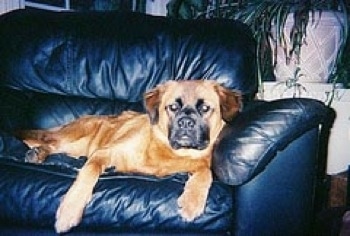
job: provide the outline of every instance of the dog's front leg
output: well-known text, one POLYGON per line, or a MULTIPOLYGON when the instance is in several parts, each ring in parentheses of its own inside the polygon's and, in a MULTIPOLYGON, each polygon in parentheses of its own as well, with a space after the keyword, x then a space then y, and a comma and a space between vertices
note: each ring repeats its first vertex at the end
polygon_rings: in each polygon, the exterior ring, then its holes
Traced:
POLYGON ((178 205, 180 208, 179 212, 185 221, 192 221, 199 216, 204 212, 207 200, 208 195, 212 182, 212 174, 210 169, 201 169, 191 175, 185 185, 184 191, 178 199, 178 205))
POLYGON ((57 233, 63 233, 69 231, 73 227, 79 224, 82 218, 83 213, 86 205, 91 200, 93 189, 98 180, 99 176, 110 163, 110 159, 106 157, 101 152, 97 151, 93 156, 89 158, 87 162, 80 171, 75 181, 66 194, 63 198, 60 204, 56 214, 56 219, 55 228, 57 233))
POLYGON ((162 176, 182 172, 186 172, 190 173, 190 176, 187 182, 186 182, 184 190, 182 194, 179 198, 177 202, 180 209, 179 212, 185 221, 192 221, 199 216, 204 212, 208 195, 212 182, 212 173, 210 169, 210 158, 192 159, 189 157, 187 158, 173 158, 163 159, 159 162, 153 160, 147 163, 147 171, 158 176, 162 176))

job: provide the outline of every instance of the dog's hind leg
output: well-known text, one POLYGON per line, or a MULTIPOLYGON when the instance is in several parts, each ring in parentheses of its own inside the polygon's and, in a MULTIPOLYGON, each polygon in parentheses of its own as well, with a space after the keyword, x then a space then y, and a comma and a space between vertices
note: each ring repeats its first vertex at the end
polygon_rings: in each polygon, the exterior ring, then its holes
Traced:
POLYGON ((25 161, 32 163, 42 163, 46 158, 49 154, 53 153, 55 145, 57 141, 54 137, 54 132, 41 130, 26 130, 24 131, 19 131, 14 133, 14 135, 18 138, 22 139, 23 142, 30 148, 27 152, 25 156, 25 161))
POLYGON ((35 163, 42 163, 50 153, 50 151, 48 147, 46 146, 37 146, 39 147, 34 147, 28 150, 25 155, 25 160, 26 162, 35 163))

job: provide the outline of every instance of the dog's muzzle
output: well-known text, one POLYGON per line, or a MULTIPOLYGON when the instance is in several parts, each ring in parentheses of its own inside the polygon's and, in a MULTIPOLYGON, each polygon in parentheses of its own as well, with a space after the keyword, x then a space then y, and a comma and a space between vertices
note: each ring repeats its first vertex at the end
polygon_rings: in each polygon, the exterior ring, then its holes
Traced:
POLYGON ((169 131, 169 138, 170 144, 173 149, 181 149, 181 148, 202 150, 206 148, 209 142, 209 131, 207 126, 198 117, 190 116, 183 115, 175 118, 170 126, 169 131))

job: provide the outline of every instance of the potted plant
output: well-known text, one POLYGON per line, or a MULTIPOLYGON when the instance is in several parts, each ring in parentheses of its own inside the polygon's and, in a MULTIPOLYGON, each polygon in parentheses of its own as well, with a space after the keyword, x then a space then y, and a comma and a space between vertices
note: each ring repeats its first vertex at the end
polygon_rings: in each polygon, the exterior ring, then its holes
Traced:
MULTIPOLYGON (((278 79, 285 80, 300 78, 300 76, 295 76, 296 71, 309 82, 314 82, 316 77, 320 77, 321 82, 329 82, 329 80, 336 77, 335 71, 341 63, 342 56, 347 38, 348 18, 345 4, 343 0, 215 0, 172 0, 168 5, 168 14, 170 17, 189 18, 226 18, 239 20, 249 25, 253 32, 257 43, 257 60, 259 81, 274 80, 278 79), (312 55, 308 54, 310 50, 313 52, 321 52, 320 55, 312 55), (319 37, 314 33, 324 33, 319 37), (326 54, 328 51, 330 55, 326 54)), ((299 84, 294 82, 291 84, 299 84)))

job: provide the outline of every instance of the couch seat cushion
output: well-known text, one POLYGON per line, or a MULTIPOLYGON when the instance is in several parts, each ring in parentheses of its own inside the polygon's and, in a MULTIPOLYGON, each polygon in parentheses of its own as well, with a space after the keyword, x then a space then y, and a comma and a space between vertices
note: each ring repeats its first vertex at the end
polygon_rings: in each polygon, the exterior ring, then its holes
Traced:
MULTIPOLYGON (((232 222, 233 194, 233 188, 217 181, 212 185, 204 215, 192 222, 184 222, 179 215, 176 200, 182 192, 188 175, 184 173, 162 178, 132 174, 124 175, 109 169, 100 178, 94 190, 93 197, 85 210, 82 222, 75 230, 86 230, 90 229, 108 231, 161 231, 191 231, 220 232, 229 230, 232 222)), ((5 225, 32 226, 47 228, 53 228, 56 212, 61 198, 73 182, 80 167, 84 164, 84 159, 73 159, 63 155, 51 155, 44 164, 30 164, 22 161, 26 148, 22 142, 4 133, 0 133, 0 190, 0 222, 5 225)))

